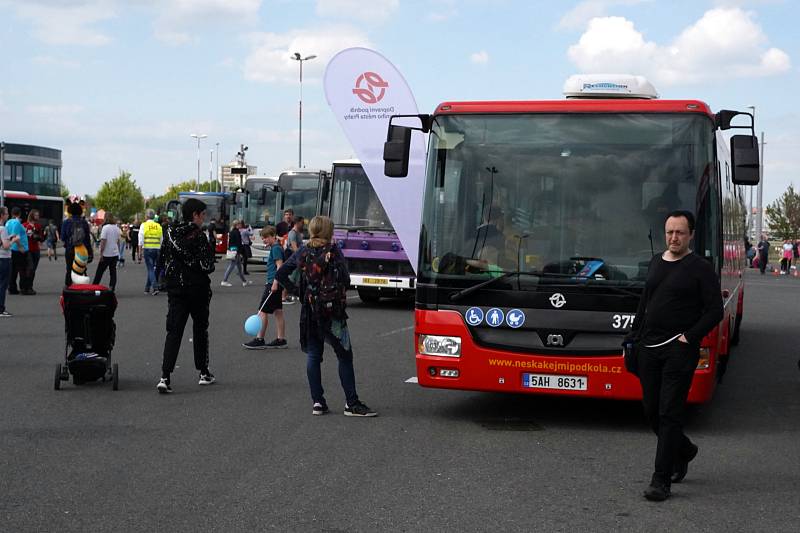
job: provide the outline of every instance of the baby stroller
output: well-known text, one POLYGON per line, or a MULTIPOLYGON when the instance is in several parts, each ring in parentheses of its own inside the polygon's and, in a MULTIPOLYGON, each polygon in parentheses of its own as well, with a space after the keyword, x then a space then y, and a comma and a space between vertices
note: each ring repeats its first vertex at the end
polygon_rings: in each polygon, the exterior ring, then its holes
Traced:
POLYGON ((61 301, 65 322, 65 362, 56 366, 54 385, 55 390, 60 390, 61 381, 68 381, 71 374, 75 385, 98 380, 111 380, 113 390, 118 390, 118 364, 111 364, 111 354, 115 339, 115 324, 113 318, 117 305, 115 294, 108 287, 101 285, 73 285, 63 290, 61 301))

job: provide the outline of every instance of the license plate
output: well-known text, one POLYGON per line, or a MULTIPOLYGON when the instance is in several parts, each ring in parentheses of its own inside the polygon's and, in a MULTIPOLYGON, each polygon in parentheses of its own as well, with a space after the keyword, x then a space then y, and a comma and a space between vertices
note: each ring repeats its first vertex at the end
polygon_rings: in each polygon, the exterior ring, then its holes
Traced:
POLYGON ((364 284, 377 285, 388 285, 389 282, 388 279, 382 278, 368 278, 366 277, 362 280, 364 284))
POLYGON ((572 390, 587 390, 588 378, 584 376, 554 375, 552 374, 533 374, 525 373, 523 376, 523 387, 537 389, 572 390))

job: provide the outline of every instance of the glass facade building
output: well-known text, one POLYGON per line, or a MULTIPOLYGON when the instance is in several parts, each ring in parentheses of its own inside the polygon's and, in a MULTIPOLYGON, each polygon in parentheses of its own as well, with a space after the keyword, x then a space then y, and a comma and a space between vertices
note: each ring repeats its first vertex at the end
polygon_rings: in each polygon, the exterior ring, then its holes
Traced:
POLYGON ((20 191, 35 195, 60 197, 61 188, 61 172, 62 166, 61 151, 51 148, 28 145, 5 143, 5 149, 3 171, 3 176, 6 191, 20 191))

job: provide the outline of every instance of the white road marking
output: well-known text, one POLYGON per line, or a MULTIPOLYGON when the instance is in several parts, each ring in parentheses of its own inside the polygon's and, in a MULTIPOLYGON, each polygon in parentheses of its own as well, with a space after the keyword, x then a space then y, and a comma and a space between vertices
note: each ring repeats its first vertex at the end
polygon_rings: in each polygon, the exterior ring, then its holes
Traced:
POLYGON ((414 325, 406 327, 397 329, 383 333, 377 336, 379 338, 389 336, 398 333, 406 331, 408 331, 414 328, 414 325))
POLYGON ((405 379, 405 383, 418 383, 418 379, 416 376, 412 376, 414 377, 411 377, 406 380, 405 379))

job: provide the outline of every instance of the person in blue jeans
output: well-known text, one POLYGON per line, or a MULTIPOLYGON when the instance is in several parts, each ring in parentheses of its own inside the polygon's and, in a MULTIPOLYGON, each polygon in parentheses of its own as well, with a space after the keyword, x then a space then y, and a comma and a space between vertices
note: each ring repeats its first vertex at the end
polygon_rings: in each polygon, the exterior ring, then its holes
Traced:
POLYGON ((313 404, 312 415, 322 415, 329 412, 322 385, 321 367, 325 342, 332 347, 337 358, 339 378, 346 397, 344 416, 373 417, 378 414, 361 401, 357 394, 353 363, 353 353, 346 319, 346 290, 350 283, 350 278, 343 255, 335 243, 331 243, 333 232, 333 223, 329 217, 315 216, 309 224, 310 240, 287 260, 277 272, 272 287, 272 292, 279 291, 279 284, 291 292, 298 290, 301 296, 300 335, 301 348, 307 354, 307 375, 313 404), (296 269, 300 271, 298 286, 291 279, 296 269), (319 306, 322 301, 330 301, 332 310, 328 313, 326 305, 319 306), (335 294, 332 300, 320 295, 335 294))

